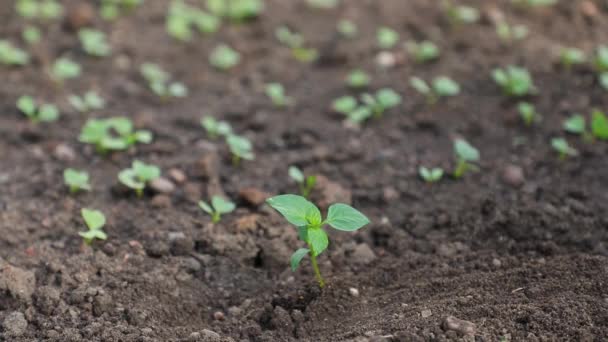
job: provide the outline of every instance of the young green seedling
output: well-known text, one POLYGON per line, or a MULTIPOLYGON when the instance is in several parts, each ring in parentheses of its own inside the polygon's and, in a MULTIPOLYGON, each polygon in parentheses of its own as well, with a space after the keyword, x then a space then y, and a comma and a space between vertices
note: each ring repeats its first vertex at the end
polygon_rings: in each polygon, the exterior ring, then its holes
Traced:
POLYGON ((368 86, 370 82, 370 78, 368 74, 363 71, 359 69, 356 69, 349 73, 346 80, 347 85, 351 88, 356 89, 364 88, 368 86))
POLYGON ((210 215, 211 215, 213 223, 218 223, 221 219, 221 215, 229 213, 235 210, 236 206, 234 203, 219 196, 213 196, 210 204, 201 200, 198 204, 201 209, 210 215))
POLYGON ((444 172, 444 170, 440 168, 435 168, 429 169, 423 166, 419 167, 419 174, 420 176, 425 182, 430 183, 435 183, 439 181, 440 181, 443 176, 444 172))
POLYGON ((299 237, 306 243, 308 248, 300 248, 292 255, 290 263, 292 270, 296 270, 304 257, 309 254, 312 265, 319 287, 324 288, 325 282, 320 272, 317 261, 317 257, 328 248, 329 241, 328 236, 323 227, 328 225, 335 229, 342 231, 353 232, 358 230, 370 222, 368 218, 360 212, 348 205, 340 203, 333 204, 329 207, 327 217, 323 220, 319 209, 312 203, 307 200, 303 197, 295 195, 280 195, 268 199, 267 203, 276 210, 290 223, 297 227, 299 237))
POLYGON ((145 130, 134 130, 132 122, 128 118, 122 117, 116 117, 107 119, 89 119, 82 129, 79 139, 81 142, 95 145, 98 153, 105 153, 108 151, 116 151, 125 150, 137 143, 149 144, 152 140, 152 133, 145 130))
POLYGON ((81 66, 75 62, 70 59, 64 57, 57 59, 54 63, 52 67, 51 74, 54 79, 58 82, 62 82, 68 79, 72 79, 80 76, 81 72, 81 66))
POLYGON ((47 20, 59 18, 63 12, 63 8, 61 4, 55 0, 17 0, 15 8, 18 14, 24 18, 29 19, 38 19, 47 20))
POLYGON ((132 163, 132 167, 121 171, 118 176, 119 181, 124 185, 134 190, 138 197, 142 197, 146 186, 150 182, 160 177, 161 173, 160 169, 153 165, 146 164, 137 160, 132 163))
POLYGON ((207 7, 210 12, 219 17, 223 17, 235 22, 243 22, 258 17, 262 12, 264 8, 264 4, 262 0, 206 0, 207 7))
POLYGON ((558 0, 512 0, 511 2, 517 5, 524 7, 537 7, 554 5, 557 1, 558 0))
POLYGON ((6 40, 0 40, 0 64, 11 66, 22 66, 28 64, 30 60, 29 54, 23 50, 16 47, 6 40))
POLYGON ((440 56, 440 51, 438 47, 433 43, 429 41, 424 41, 420 42, 410 41, 405 44, 406 49, 408 53, 412 56, 417 63, 423 63, 431 61, 436 59, 440 56))
POLYGON ((166 22, 166 29, 169 35, 181 41, 191 41, 193 36, 193 30, 196 29, 202 33, 214 33, 219 29, 221 22, 219 18, 203 11, 195 7, 186 4, 180 0, 174 0, 171 4, 166 22))
POLYGON ((143 77, 148 83, 150 89, 158 96, 165 100, 172 98, 185 97, 188 95, 188 88, 183 83, 171 81, 171 76, 159 66, 157 64, 149 63, 143 63, 140 68, 140 72, 143 77))
POLYGON ((377 42, 378 46, 382 49, 390 49, 394 47, 398 42, 400 38, 399 34, 394 30, 390 28, 386 27, 380 27, 377 32, 377 42))
POLYGON ((266 84, 265 91, 266 95, 270 98, 274 105, 281 108, 286 107, 294 103, 294 98, 290 97, 285 94, 285 90, 283 85, 279 83, 270 83, 266 84))
POLYGON ((42 38, 42 34, 40 30, 37 27, 33 26, 27 26, 23 29, 22 33, 22 37, 24 41, 31 45, 38 43, 41 39, 42 38))
POLYGON ((203 128, 204 128, 211 139, 216 139, 220 136, 227 136, 232 134, 232 127, 228 122, 224 121, 219 121, 211 116, 206 116, 201 119, 201 124, 203 128))
POLYGON ((478 9, 474 7, 461 5, 457 5, 453 4, 451 0, 444 0, 443 3, 447 16, 450 22, 453 26, 464 24, 469 24, 476 23, 480 18, 480 13, 478 9))
POLYGON ((560 160, 564 160, 568 157, 573 157, 578 155, 578 151, 574 148, 570 146, 568 142, 563 138, 554 138, 551 140, 551 144, 552 148, 558 152, 560 160))
POLYGON ((105 100, 101 97, 94 91, 87 91, 83 96, 79 96, 74 94, 69 95, 68 98, 69 103, 78 111, 84 113, 89 112, 95 110, 103 109, 105 106, 105 100))
POLYGON ((102 229, 106 223, 106 219, 103 213, 99 211, 84 208, 80 211, 82 216, 89 231, 83 232, 79 232, 79 235, 83 238, 86 245, 91 245, 95 239, 102 240, 107 240, 107 235, 102 229))
POLYGON ((311 192, 314 188, 316 184, 316 177, 312 175, 306 176, 304 174, 297 166, 292 166, 288 169, 288 173, 291 179, 293 179, 298 185, 300 189, 300 192, 303 197, 308 198, 311 192))
POLYGON ((111 46, 107 43, 106 36, 104 32, 92 29, 85 28, 78 31, 78 36, 80 41, 83 49, 86 53, 93 56, 100 57, 108 56, 111 52, 111 46))
POLYGON ((64 178, 64 183, 69 187, 70 193, 74 194, 80 191, 90 191, 91 187, 89 183, 89 174, 85 171, 81 171, 69 168, 64 170, 63 176, 64 178))
POLYGON ((457 165, 453 174, 453 176, 457 179, 461 178, 467 171, 472 170, 476 170, 479 168, 474 163, 479 161, 480 157, 480 152, 466 141, 462 139, 456 139, 454 143, 454 150, 456 157, 457 161, 457 165))
POLYGON ((592 124, 591 122, 592 129, 592 133, 595 138, 602 140, 608 140, 608 118, 602 111, 595 109, 592 113, 592 124))
POLYGON ((492 74, 494 80, 502 89, 506 95, 514 97, 520 97, 537 93, 536 87, 534 85, 531 77, 529 73, 526 69, 514 66, 509 66, 505 69, 495 69, 492 74))
POLYGON ((525 126, 530 126, 536 122, 540 121, 541 117, 542 116, 538 113, 533 105, 527 102, 520 102, 518 105, 518 111, 520 116, 524 122, 525 126))
POLYGON ((35 100, 30 96, 21 96, 18 100, 16 104, 17 108, 25 115, 29 118, 31 122, 35 123, 42 122, 51 122, 56 121, 59 117, 59 112, 56 106, 49 104, 43 104, 39 106, 37 105, 35 100))
POLYGON ((211 53, 209 59, 210 64, 217 69, 223 71, 229 70, 239 64, 241 58, 239 53, 227 45, 221 44, 214 49, 211 53))
POLYGON ((342 36, 346 38, 351 39, 357 36, 358 32, 358 28, 354 22, 350 20, 343 19, 338 22, 337 26, 337 30, 342 36))
POLYGON ((596 55, 594 59, 594 64, 595 68, 598 73, 598 79, 600 84, 604 89, 608 90, 608 46, 602 45, 597 48, 596 55))
POLYGON ((401 96, 396 92, 392 89, 388 88, 384 88, 376 91, 375 97, 369 93, 365 93, 361 95, 361 100, 371 111, 374 117, 378 118, 382 116, 384 112, 401 104, 402 100, 401 96))
POLYGON ((572 68, 572 66, 582 64, 586 62, 587 58, 585 54, 582 50, 575 48, 566 48, 561 50, 560 57, 560 61, 563 66, 568 70, 572 68))
POLYGON ((339 0, 306 0, 306 3, 311 7, 317 9, 330 9, 335 8, 339 5, 339 0))
POLYGON ((253 152, 253 146, 251 142, 245 137, 232 134, 229 134, 226 139, 228 145, 232 155, 232 162, 234 166, 239 166, 241 159, 248 160, 254 160, 255 156, 253 152))
POLYGON ((120 15, 132 10, 136 7, 143 3, 144 0, 101 0, 101 15, 103 19, 108 20, 114 20, 120 15))
POLYGON ((441 76, 434 79, 431 86, 425 81, 417 77, 410 77, 410 85, 416 90, 427 97, 427 101, 429 104, 433 104, 437 102, 440 98, 454 96, 458 95, 460 91, 460 87, 458 83, 449 78, 444 76, 441 76))
POLYGON ((280 43, 285 46, 291 49, 292 54, 297 61, 304 62, 311 62, 317 59, 318 53, 316 49, 312 48, 305 48, 305 42, 304 37, 299 33, 292 31, 288 27, 284 26, 278 26, 275 31, 275 36, 280 43))
POLYGON ((496 24, 496 31, 499 38, 504 42, 513 42, 521 40, 528 36, 528 28, 524 25, 511 25, 504 21, 502 21, 496 24))

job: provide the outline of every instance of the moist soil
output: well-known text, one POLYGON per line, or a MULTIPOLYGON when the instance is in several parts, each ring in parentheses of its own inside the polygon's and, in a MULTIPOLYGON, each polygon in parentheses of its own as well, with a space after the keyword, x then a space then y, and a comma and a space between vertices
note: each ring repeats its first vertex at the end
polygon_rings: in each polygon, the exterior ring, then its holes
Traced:
MULTIPOLYGON (((548 141, 562 135, 561 124, 572 112, 589 113, 592 108, 608 109, 608 97, 589 66, 565 70, 554 64, 561 47, 578 47, 590 52, 607 38, 608 9, 604 1, 561 1, 553 7, 522 11, 507 1, 468 1, 483 11, 479 24, 451 27, 436 0, 345 1, 335 10, 312 10, 301 1, 268 0, 265 13, 257 20, 241 25, 224 24, 219 33, 182 44, 166 36, 164 22, 168 1, 152 0, 112 24, 94 17, 91 25, 108 33, 114 54, 101 60, 83 54, 74 31, 63 21, 43 25, 44 41, 30 50, 34 62, 23 68, 1 68, 0 100, 0 341, 606 341, 608 337, 608 144, 586 143, 576 136, 566 137, 582 153, 577 157, 559 161, 548 141), (297 192, 297 186, 286 177, 289 164, 324 177, 312 198, 324 206, 336 200, 350 201, 374 222, 354 234, 332 231, 330 248, 318 260, 328 285, 319 290, 307 259, 296 273, 288 268, 290 254, 300 246, 295 230, 261 201, 268 195, 297 192), (356 67, 373 75, 370 91, 390 86, 404 95, 404 104, 356 130, 345 126, 342 118, 328 109, 334 98, 349 93, 343 78, 356 67), (78 133, 88 117, 130 116, 138 127, 153 131, 154 143, 104 157, 78 141, 78 133), (505 98, 490 77, 491 69, 512 64, 525 66, 532 74, 540 94, 529 99, 543 116, 543 122, 527 129, 519 122, 515 100, 505 98), (384 25, 398 30, 403 41, 429 39, 440 45, 442 56, 436 63, 417 65, 399 48, 392 51, 397 65, 383 70, 376 65, 375 28, 384 25), (416 176, 419 165, 454 167, 452 140, 457 137, 464 137, 481 151, 480 171, 456 180, 448 178, 429 186, 416 176), (176 187, 163 194, 147 193, 141 200, 117 187, 117 173, 136 159, 156 164, 176 187), (233 167, 224 143, 208 139, 198 122, 205 113, 228 121, 255 144, 256 160, 233 167), (156 62, 189 87, 190 97, 163 102, 151 93, 137 71, 142 62, 156 62), (410 76, 428 78, 447 74, 461 84, 461 94, 431 106, 407 84, 410 76), (310 45, 319 48, 321 58, 313 64, 298 63, 274 38, 274 28, 285 24, 303 33, 310 45), (59 105, 63 114, 57 123, 32 125, 14 108, 16 99, 26 93, 59 105), (77 233, 84 230, 80 208, 96 208, 106 213, 108 240, 85 247, 77 233), (196 206, 197 201, 220 192, 238 201, 238 209, 216 224, 196 206), (224 41, 243 54, 241 64, 230 72, 216 72, 206 62, 211 48, 224 41), (59 86, 48 78, 46 70, 58 56, 69 56, 83 65, 83 76, 59 86), (67 104, 66 95, 95 89, 109 101, 106 110, 79 115, 67 104), (497 39, 491 20, 499 15, 530 29, 527 39, 507 44, 497 39), (70 196, 61 179, 66 167, 88 170, 94 190, 70 196), (281 82, 298 103, 286 109, 274 108, 264 94, 265 82, 281 82), (337 18, 348 18, 359 24, 359 38, 347 41, 334 33, 337 18)), ((12 4, 0 7, 0 36, 18 43, 23 21, 14 14, 12 4)), ((68 12, 84 3, 63 1, 68 12)))

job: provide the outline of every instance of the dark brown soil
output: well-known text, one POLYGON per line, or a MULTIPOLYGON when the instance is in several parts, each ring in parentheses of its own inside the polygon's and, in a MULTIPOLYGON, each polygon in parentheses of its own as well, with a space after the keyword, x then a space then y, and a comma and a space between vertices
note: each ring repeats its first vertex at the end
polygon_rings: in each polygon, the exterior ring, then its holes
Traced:
MULTIPOLYGON (((185 44, 174 41, 163 30, 168 1, 146 0, 145 5, 111 25, 96 18, 93 25, 109 33, 114 52, 111 58, 95 59, 81 53, 76 35, 59 22, 45 26, 45 41, 34 50, 34 65, 16 69, 0 68, 0 320, 0 341, 524 341, 606 341, 608 337, 608 144, 568 137, 582 155, 560 162, 548 142, 561 134, 561 121, 573 112, 588 113, 592 107, 608 109, 608 98, 587 66, 567 72, 553 64, 560 46, 574 46, 590 51, 607 40, 608 8, 604 1, 563 0, 552 8, 524 11, 503 0, 467 1, 481 9, 484 16, 479 24, 455 28, 448 25, 436 1, 422 0, 344 1, 338 10, 312 11, 300 1, 270 0, 261 19, 244 25, 224 25, 220 33, 185 44), (354 235, 332 232, 330 248, 319 260, 329 285, 321 291, 316 286, 307 260, 295 274, 287 267, 290 254, 300 246, 294 229, 268 207, 250 205, 238 194, 247 187, 270 194, 297 192, 287 176, 287 166, 295 164, 336 184, 374 222, 354 235), (156 135, 153 144, 103 158, 76 139, 88 116, 74 112, 65 99, 72 92, 80 93, 94 87, 109 100, 108 108, 90 116, 126 115, 156 135), (404 105, 357 131, 345 128, 340 117, 327 111, 331 100, 346 93, 344 76, 358 66, 373 75, 372 90, 389 85, 404 95, 404 105), (492 68, 512 64, 527 66, 541 94, 530 99, 544 116, 542 124, 528 129, 519 124, 514 101, 504 98, 489 76, 492 68), (116 190, 116 174, 136 158, 159 165, 166 176, 173 167, 188 175, 172 194, 135 199, 116 190), (382 24, 399 30, 403 40, 428 38, 441 45, 442 59, 429 65, 415 65, 398 49, 399 66, 384 71, 376 66, 375 29, 382 24), (481 172, 430 186, 417 179, 419 164, 453 168, 452 139, 462 135, 482 152, 481 172), (223 143, 208 140, 198 122, 205 112, 230 121, 235 129, 253 139, 257 159, 233 168, 223 143), (190 97, 164 104, 151 94, 137 72, 141 62, 157 62, 190 87, 190 97), (410 75, 428 77, 446 74, 461 83, 462 94, 431 107, 407 85, 410 75), (300 31, 322 52, 318 64, 300 65, 274 40, 274 29, 283 23, 300 31), (25 92, 61 105, 63 115, 58 123, 32 126, 15 110, 14 101, 25 92), (223 192, 239 201, 239 209, 214 226, 195 204, 207 196, 217 176, 223 192), (85 248, 77 233, 85 229, 79 213, 82 206, 102 210, 108 218, 108 241, 85 248), (70 56, 84 65, 84 76, 59 88, 45 76, 45 67, 58 56, 70 56), (498 41, 489 16, 498 12, 531 29, 529 38, 510 46, 498 41), (243 54, 243 62, 228 74, 212 70, 206 61, 211 48, 225 41, 243 54), (70 196, 61 179, 65 167, 85 169, 92 175, 93 192, 70 196), (263 94, 264 82, 281 81, 298 105, 286 110, 274 108, 263 94), (337 40, 334 30, 336 19, 344 17, 356 21, 362 34, 355 41, 337 40), (504 180, 505 169, 516 167, 524 170, 523 185, 517 187, 504 180), (512 144, 517 137, 525 138, 523 146, 512 144), (62 152, 73 150, 73 160, 62 152)), ((10 0, 0 8, 0 37, 17 42, 24 21, 15 15, 10 0)), ((325 201, 330 194, 316 192, 316 200, 325 201)), ((78 2, 63 1, 68 9, 78 2)))

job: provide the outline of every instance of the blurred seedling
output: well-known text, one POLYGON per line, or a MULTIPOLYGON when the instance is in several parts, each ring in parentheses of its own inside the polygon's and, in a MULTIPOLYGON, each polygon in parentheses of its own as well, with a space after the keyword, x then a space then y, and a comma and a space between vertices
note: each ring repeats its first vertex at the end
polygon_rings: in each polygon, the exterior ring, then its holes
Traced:
POLYGON ((201 119, 201 124, 203 128, 204 128, 211 139, 216 139, 220 136, 227 136, 232 134, 232 127, 228 122, 224 121, 220 121, 211 116, 206 116, 201 119))
POLYGON ((265 87, 265 93, 276 107, 286 107, 294 103, 294 98, 290 97, 285 94, 285 89, 283 85, 279 83, 268 83, 265 87))
POLYGON ((239 64, 241 58, 238 52, 227 45, 221 44, 214 49, 211 53, 209 57, 209 61, 212 66, 217 69, 223 71, 229 70, 239 64))
POLYGON ((377 30, 376 37, 378 46, 382 49, 391 49, 396 46, 399 41, 400 37, 398 33, 394 30, 390 28, 386 27, 381 27, 377 30))
POLYGON ((425 182, 430 183, 435 183, 439 181, 440 181, 444 174, 444 170, 441 168, 432 168, 430 169, 423 166, 422 166, 420 167, 419 168, 419 174, 420 176, 425 182))
POLYGON ((163 100, 167 100, 171 98, 180 98, 188 96, 188 88, 183 83, 174 81, 171 80, 171 75, 161 68, 159 65, 151 63, 143 63, 140 68, 140 72, 142 76, 148 83, 149 88, 158 96, 163 100))
POLYGON ((17 0, 15 7, 18 14, 22 17, 26 19, 37 19, 46 20, 57 19, 62 15, 63 11, 63 7, 58 1, 54 0, 17 0))
POLYGON ((81 171, 70 168, 64 170, 63 174, 64 182, 69 188, 70 193, 74 194, 80 191, 90 191, 91 187, 89 183, 89 174, 85 171, 81 171))
POLYGON ((306 63, 315 61, 318 57, 318 51, 313 48, 307 48, 305 45, 305 41, 303 36, 299 33, 292 31, 288 27, 284 26, 279 26, 275 31, 275 36, 280 43, 287 47, 291 49, 292 54, 296 60, 306 63))
POLYGON ((598 74, 599 83, 604 89, 608 90, 608 46, 603 45, 598 47, 594 61, 594 65, 598 74))
POLYGON ((344 96, 334 100, 332 107, 334 111, 346 115, 349 121, 358 124, 363 122, 372 117, 378 118, 382 116, 384 112, 399 105, 402 101, 401 96, 393 90, 388 88, 378 90, 375 95, 368 93, 361 94, 361 103, 358 102, 357 99, 351 96, 344 96))
POLYGON ((502 21, 496 24, 496 31, 499 38, 504 42, 513 42, 521 40, 527 37, 529 32, 528 28, 524 25, 511 25, 504 21, 502 21))
POLYGON ((560 160, 564 160, 569 157, 573 157, 578 155, 579 154, 577 150, 570 145, 564 138, 553 138, 551 141, 551 145, 554 150, 558 152, 560 160))
POLYGON ((41 30, 34 26, 28 25, 23 29, 22 33, 22 37, 24 41, 31 45, 38 43, 41 40, 42 36, 41 30))
POLYGON ((102 229, 106 223, 106 219, 104 215, 101 211, 84 208, 81 210, 81 214, 88 229, 88 231, 84 232, 79 232, 79 234, 83 239, 86 245, 91 245, 95 239, 102 240, 102 241, 107 239, 107 235, 102 229))
POLYGON ((69 95, 68 98, 69 103, 78 111, 82 113, 103 109, 105 106, 105 100, 99 95, 94 91, 87 91, 84 95, 80 96, 73 94, 69 95))
POLYGON ((28 64, 30 60, 29 54, 25 51, 21 49, 14 46, 13 44, 6 40, 0 40, 0 64, 11 66, 22 66, 28 64))
POLYGON ((200 208, 211 216, 213 223, 217 223, 221 221, 221 216, 232 212, 236 209, 236 205, 234 203, 219 196, 213 196, 210 204, 206 202, 201 200, 198 204, 200 208))
POLYGON ((59 111, 55 105, 49 104, 44 104, 38 105, 34 99, 30 96, 21 96, 17 101, 16 105, 19 110, 33 123, 44 122, 51 122, 56 121, 59 117, 59 111))
POLYGON ((311 7, 317 9, 330 9, 335 8, 339 5, 339 0, 306 0, 306 3, 311 7))
POLYGON ((299 187, 301 195, 306 198, 309 197, 316 184, 316 176, 313 175, 305 176, 302 170, 295 166, 291 166, 288 170, 289 177, 297 183, 299 187))
POLYGON ((514 4, 524 7, 537 7, 548 6, 553 5, 557 3, 557 0, 512 0, 511 2, 514 4))
POLYGON ((452 25, 472 24, 478 22, 480 18, 480 13, 478 9, 474 7, 462 5, 456 5, 450 0, 444 0, 443 5, 444 9, 449 20, 452 25))
POLYGON ((84 51, 88 54, 93 56, 100 57, 108 56, 111 52, 111 48, 106 39, 106 36, 104 32, 92 29, 87 28, 79 29, 78 35, 81 45, 84 51))
POLYGON ((154 165, 146 164, 140 161, 134 160, 131 168, 125 169, 119 173, 118 178, 121 183, 129 188, 134 190, 137 196, 141 198, 143 196, 146 185, 150 182, 160 177, 161 173, 160 169, 154 165))
POLYGON ((405 44, 406 50, 414 59, 418 63, 423 63, 435 60, 439 57, 440 53, 440 49, 433 43, 429 41, 416 42, 414 41, 410 41, 405 44))
POLYGON ((350 20, 344 19, 343 19, 338 22, 337 26, 337 30, 340 34, 342 36, 349 39, 355 38, 358 34, 358 28, 354 22, 350 20))
POLYGON ((219 28, 221 24, 221 20, 218 17, 201 10, 195 7, 186 4, 180 0, 172 1, 166 21, 166 30, 170 36, 181 41, 191 41, 194 34, 194 30, 207 34, 216 32, 219 28))
POLYGON ((258 17, 262 12, 264 8, 264 4, 262 0, 207 0, 206 2, 208 10, 214 15, 220 17, 228 19, 234 22, 244 22, 258 17))
POLYGON ((81 72, 81 66, 77 63, 68 58, 61 57, 57 59, 54 63, 51 70, 51 75, 55 81, 61 83, 66 80, 75 78, 80 76, 81 72))
POLYGON ((514 66, 509 66, 504 69, 494 69, 492 75, 494 80, 502 89, 507 96, 515 97, 519 97, 536 94, 537 90, 529 73, 526 69, 514 66))
POLYGON ((253 146, 249 139, 245 137, 233 134, 229 134, 226 139, 226 142, 228 145, 232 155, 232 162, 234 166, 238 166, 241 160, 254 160, 255 156, 253 152, 253 146))
POLYGON ((116 117, 105 119, 88 119, 80 134, 79 140, 84 143, 95 145, 96 149, 99 153, 105 153, 109 151, 117 151, 126 150, 137 143, 149 144, 152 140, 152 133, 146 130, 134 130, 132 121, 125 117, 116 117))
POLYGON ((430 85, 422 79, 417 77, 410 77, 410 85, 421 94, 425 95, 429 104, 433 104, 437 102, 440 98, 454 96, 458 95, 460 91, 460 87, 458 83, 449 78, 444 76, 441 76, 434 79, 430 85))
POLYGON ((348 205, 340 203, 333 204, 329 207, 326 219, 322 219, 321 213, 318 207, 301 196, 293 195, 281 195, 270 198, 266 201, 269 205, 279 212, 286 220, 297 228, 299 238, 305 242, 308 248, 299 248, 291 257, 290 264, 293 271, 298 268, 303 258, 309 254, 314 272, 320 288, 325 287, 325 282, 321 274, 317 261, 317 257, 326 250, 329 244, 329 238, 323 227, 328 225, 337 230, 351 232, 357 231, 370 222, 368 218, 359 211, 348 205))
POLYGON ((540 121, 542 117, 536 110, 534 105, 527 102, 520 102, 518 105, 518 110, 519 114, 523 121, 526 126, 531 126, 535 123, 540 121))
POLYGON ((585 117, 580 114, 574 114, 564 122, 563 126, 564 130, 570 133, 583 136, 584 141, 591 142, 595 139, 606 140, 608 139, 608 119, 602 111, 597 110, 592 110, 592 115, 590 131, 587 127, 587 123, 585 117))
POLYGON ((138 6, 142 4, 145 0, 101 0, 101 15, 103 19, 108 20, 114 20, 120 15, 122 15, 134 9, 138 6))
POLYGON ((583 64, 588 60, 585 54, 582 50, 575 48, 563 48, 560 54, 560 63, 568 70, 572 68, 572 66, 577 65, 583 64))
POLYGON ((346 80, 347 85, 351 88, 355 89, 359 89, 367 87, 370 83, 370 78, 368 74, 363 71, 359 69, 356 69, 349 73, 346 80))
POLYGON ((457 179, 462 178, 463 175, 470 170, 475 171, 479 169, 475 163, 480 160, 480 154, 478 150, 466 141, 462 139, 456 139, 454 142, 454 150, 457 161, 457 165, 452 175, 457 179))

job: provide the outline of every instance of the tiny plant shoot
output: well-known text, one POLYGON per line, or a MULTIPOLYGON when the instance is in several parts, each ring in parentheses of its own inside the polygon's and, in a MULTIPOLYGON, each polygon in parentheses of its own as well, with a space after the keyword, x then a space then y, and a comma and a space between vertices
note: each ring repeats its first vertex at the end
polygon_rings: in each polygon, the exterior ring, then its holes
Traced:
POLYGON ((69 187, 70 193, 74 194, 80 191, 90 191, 91 187, 89 183, 89 174, 85 171, 81 171, 69 168, 64 171, 63 175, 64 179, 64 183, 69 187))
POLYGON ((236 206, 234 203, 219 196, 213 196, 211 200, 211 205, 204 201, 199 201, 198 206, 204 211, 210 215, 213 223, 218 223, 221 219, 221 215, 229 213, 235 210, 236 206))
POLYGON ((597 71, 600 84, 604 89, 608 90, 608 46, 602 45, 597 48, 596 56, 594 60, 594 66, 597 71))
POLYGON ((144 0, 101 0, 101 15, 103 19, 111 21, 116 19, 120 15, 132 10, 144 2, 144 0))
POLYGON ((21 96, 18 100, 16 104, 17 108, 26 116, 28 117, 30 121, 34 123, 43 122, 51 122, 56 121, 59 117, 59 112, 56 106, 49 104, 41 104, 39 107, 31 96, 21 96))
POLYGON ((203 33, 214 33, 220 28, 221 20, 216 16, 212 15, 197 8, 186 4, 180 0, 176 0, 171 3, 166 21, 166 29, 169 35, 178 40, 188 42, 186 41, 191 41, 194 34, 193 32, 195 29, 203 33))
POLYGON ((423 166, 422 166, 420 167, 419 168, 419 174, 420 176, 425 182, 430 183, 435 183, 439 181, 440 181, 444 174, 444 170, 440 168, 434 168, 430 169, 423 166))
POLYGON ((279 26, 275 31, 275 36, 278 41, 283 45, 291 49, 292 54, 295 59, 299 61, 304 63, 311 62, 315 61, 318 57, 318 51, 313 48, 307 48, 305 45, 305 40, 303 36, 299 33, 292 31, 288 27, 284 26, 279 26))
POLYGON ((349 73, 346 80, 347 85, 351 88, 355 89, 359 89, 364 88, 368 86, 370 82, 370 78, 368 74, 363 71, 359 69, 356 69, 349 73))
POLYGON ((42 34, 40 30, 35 26, 31 26, 29 25, 24 28, 22 32, 22 36, 23 40, 27 42, 28 44, 33 45, 39 42, 42 38, 42 34))
POLYGON ((298 185, 300 189, 300 192, 303 197, 308 198, 310 194, 314 188, 316 184, 316 177, 312 175, 306 176, 304 174, 297 166, 292 166, 288 169, 288 173, 291 179, 295 181, 298 185))
POLYGON ((569 157, 573 157, 578 155, 578 151, 574 148, 570 146, 568 142, 563 138, 553 138, 551 141, 551 145, 554 150, 558 152, 560 160, 564 160, 569 157))
POLYGON ((496 30, 498 36, 503 42, 510 43, 524 39, 528 36, 528 28, 523 25, 511 25, 504 21, 497 23, 496 30))
POLYGON ((378 46, 382 49, 390 49, 396 46, 400 38, 398 33, 394 30, 390 28, 386 27, 380 27, 377 32, 377 40, 378 46))
POLYGON ((492 74, 494 80, 502 89, 505 94, 512 97, 520 97, 537 93, 536 87, 534 85, 531 77, 529 73, 526 69, 514 66, 509 66, 505 69, 495 69, 492 74))
POLYGON ((82 113, 86 113, 91 111, 103 109, 105 106, 105 100, 94 91, 88 91, 82 96, 74 95, 76 94, 69 95, 68 100, 71 105, 78 111, 82 113))
POLYGON ((437 102, 440 98, 445 97, 457 96, 460 92, 460 85, 448 77, 441 76, 434 79, 430 85, 425 81, 417 77, 410 77, 410 85, 416 90, 427 97, 427 101, 429 104, 433 104, 437 102))
POLYGON ((16 47, 6 40, 0 40, 0 64, 8 66, 22 66, 28 64, 30 60, 29 54, 25 51, 16 47))
POLYGON ((518 105, 518 110, 519 114, 523 121, 526 126, 532 126, 536 122, 540 121, 541 115, 538 113, 533 105, 527 102, 520 102, 518 105))
POLYGON ((566 48, 561 51, 560 56, 560 61, 563 66, 568 70, 572 68, 572 66, 582 64, 586 62, 587 58, 585 54, 582 50, 575 48, 566 48))
POLYGON ((140 72, 143 77, 148 83, 149 88, 158 96, 165 100, 172 98, 180 98, 188 96, 188 88, 183 83, 171 81, 171 75, 161 68, 159 65, 151 63, 143 63, 140 68, 140 72))
POLYGON ((105 33, 97 30, 85 28, 80 30, 78 34, 83 50, 88 54, 92 56, 101 57, 108 56, 111 52, 111 47, 107 42, 105 33))
POLYGON ((291 257, 291 268, 295 271, 298 267, 301 261, 306 255, 310 256, 313 269, 318 283, 321 288, 326 284, 321 274, 317 261, 317 257, 328 247, 329 241, 328 236, 323 227, 328 225, 335 229, 349 232, 353 232, 358 230, 370 222, 368 218, 360 212, 348 205, 339 203, 333 204, 329 207, 327 217, 323 220, 319 209, 312 203, 300 196, 287 194, 273 197, 268 199, 267 203, 281 214, 282 214, 287 221, 297 227, 299 238, 305 242, 308 248, 300 248, 291 257))
POLYGON ((264 4, 262 0, 207 0, 206 3, 208 9, 213 15, 228 19, 234 22, 244 22, 258 17, 262 12, 264 8, 264 4))
POLYGON ((457 161, 457 165, 452 175, 457 179, 461 178, 467 171, 472 170, 477 170, 478 168, 474 163, 479 161, 480 157, 480 152, 466 141, 462 139, 456 139, 454 143, 454 150, 456 157, 457 161))
POLYGON ((239 166, 241 159, 250 160, 254 160, 255 156, 253 152, 253 146, 249 139, 245 137, 233 134, 229 134, 226 139, 226 141, 232 154, 232 162, 234 166, 239 166))
POLYGON ((224 121, 219 121, 211 116, 206 116, 201 119, 201 124, 203 128, 204 128, 211 139, 216 139, 220 136, 227 136, 232 134, 232 127, 228 122, 224 121))
POLYGON ((209 61, 211 65, 217 69, 222 71, 226 71, 236 66, 240 62, 241 58, 239 53, 227 45, 225 44, 221 44, 214 49, 211 53, 209 57, 209 61))
POLYGON ((350 20, 342 19, 337 24, 337 30, 341 35, 342 36, 348 39, 352 39, 356 37, 358 33, 358 28, 354 22, 350 20))
POLYGON ((410 41, 405 44, 406 50, 413 58, 417 63, 424 63, 429 62, 435 60, 439 58, 440 52, 439 48, 433 43, 429 41, 424 41, 420 42, 410 41))
POLYGON ((290 105, 294 102, 293 98, 286 95, 285 90, 283 85, 279 83, 270 83, 265 85, 265 93, 271 100, 276 107, 282 108, 286 107, 290 105))
POLYGON ((149 144, 152 140, 152 133, 146 130, 134 130, 132 121, 125 117, 116 117, 105 119, 89 119, 83 127, 78 140, 85 143, 94 145, 99 153, 105 153, 109 151, 117 151, 126 150, 137 143, 149 144))
POLYGON ((63 12, 63 8, 61 4, 55 0, 17 0, 15 7, 18 14, 22 17, 26 19, 31 19, 50 20, 59 18, 63 12))
POLYGON ((142 197, 147 183, 160 177, 161 173, 159 168, 153 165, 146 164, 140 161, 136 160, 132 163, 132 167, 121 171, 118 176, 119 181, 124 185, 134 190, 138 197, 142 197))
POLYGON ((478 9, 474 7, 461 5, 457 5, 453 4, 452 0, 444 0, 443 3, 447 16, 451 24, 455 26, 465 24, 469 24, 476 23, 480 18, 480 13, 478 9))
POLYGON ((82 216, 89 231, 83 232, 79 232, 79 234, 83 239, 86 245, 91 245, 95 239, 102 240, 107 240, 107 235, 102 229, 105 225, 106 219, 103 213, 99 211, 84 208, 80 211, 82 216))

